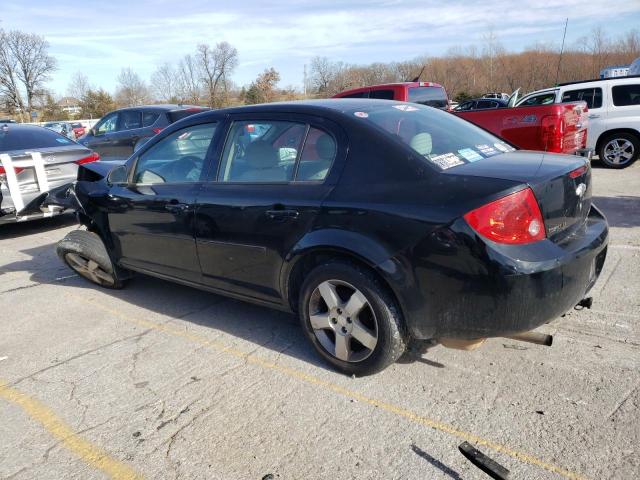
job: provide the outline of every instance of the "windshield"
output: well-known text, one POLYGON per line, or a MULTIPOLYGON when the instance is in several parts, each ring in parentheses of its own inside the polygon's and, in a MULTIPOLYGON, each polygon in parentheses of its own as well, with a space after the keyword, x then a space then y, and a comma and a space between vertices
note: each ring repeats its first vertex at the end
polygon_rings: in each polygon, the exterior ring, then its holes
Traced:
POLYGON ((449 113, 415 104, 386 102, 385 106, 376 106, 348 112, 366 122, 370 123, 410 147, 419 154, 428 162, 444 170, 471 162, 479 161, 484 158, 515 150, 512 146, 487 132, 449 113))

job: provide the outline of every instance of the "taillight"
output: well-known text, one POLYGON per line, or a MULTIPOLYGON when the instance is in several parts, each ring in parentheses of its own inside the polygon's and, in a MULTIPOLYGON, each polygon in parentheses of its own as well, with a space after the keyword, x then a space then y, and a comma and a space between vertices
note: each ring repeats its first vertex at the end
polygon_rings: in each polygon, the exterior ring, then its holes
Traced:
POLYGON ((563 122, 559 120, 557 116, 548 115, 541 118, 541 138, 545 151, 558 153, 562 153, 563 149, 564 132, 563 131, 563 122))
POLYGON ((526 188, 480 207, 465 214, 464 218, 475 231, 484 237, 497 243, 510 244, 525 244, 543 240, 546 236, 543 219, 536 199, 531 188, 526 188))
POLYGON ((152 129, 152 132, 153 130, 154 134, 157 134, 159 133, 164 129, 160 128, 156 128, 158 127, 152 129))
MULTIPOLYGON (((25 169, 23 168, 17 167, 13 167, 14 171, 16 175, 23 171, 25 169)), ((0 167, 0 175, 6 174, 5 168, 1 166, 0 167)))
POLYGON ((79 165, 94 162, 100 160, 100 156, 97 152, 93 152, 88 156, 75 161, 74 163, 78 164, 79 165))
POLYGON ((583 166, 573 170, 569 173, 569 177, 573 179, 574 179, 581 176, 588 170, 588 166, 587 165, 583 165, 583 166))

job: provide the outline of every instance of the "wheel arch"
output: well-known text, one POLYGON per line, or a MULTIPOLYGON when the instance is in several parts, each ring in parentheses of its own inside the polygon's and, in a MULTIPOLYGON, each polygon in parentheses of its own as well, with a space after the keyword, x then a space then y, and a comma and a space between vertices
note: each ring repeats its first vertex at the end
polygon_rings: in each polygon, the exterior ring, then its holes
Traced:
POLYGON ((606 138, 614 134, 626 133, 635 136, 640 142, 640 131, 632 128, 614 128, 601 133, 597 140, 595 148, 596 150, 596 154, 600 155, 599 154, 602 144, 606 138))

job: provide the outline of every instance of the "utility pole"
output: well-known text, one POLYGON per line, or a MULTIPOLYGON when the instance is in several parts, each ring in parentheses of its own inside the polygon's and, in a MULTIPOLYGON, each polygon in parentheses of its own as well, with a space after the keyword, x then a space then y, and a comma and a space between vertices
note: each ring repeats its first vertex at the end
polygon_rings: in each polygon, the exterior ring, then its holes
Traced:
POLYGON ((568 23, 568 17, 565 22, 565 24, 562 42, 561 49, 558 61, 556 77, 556 86, 558 83, 559 79, 559 75, 561 63, 564 47, 567 29, 568 23))
POLYGON ((307 66, 308 65, 304 64, 303 77, 303 94, 306 99, 307 93, 307 82, 308 84, 307 75, 307 66))

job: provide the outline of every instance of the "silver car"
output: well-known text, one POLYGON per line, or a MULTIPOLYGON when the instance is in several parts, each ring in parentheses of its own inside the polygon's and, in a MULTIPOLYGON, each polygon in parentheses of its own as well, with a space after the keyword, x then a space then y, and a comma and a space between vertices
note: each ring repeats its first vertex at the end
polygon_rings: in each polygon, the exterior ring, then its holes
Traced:
POLYGON ((44 124, 44 127, 54 131, 73 140, 77 140, 71 123, 67 122, 49 122, 44 124))
POLYGON ((60 208, 46 207, 41 206, 51 191, 65 186, 76 180, 78 165, 99 160, 98 154, 64 136, 43 127, 19 124, 1 124, 0 129, 0 224, 51 216, 62 212, 60 208))

